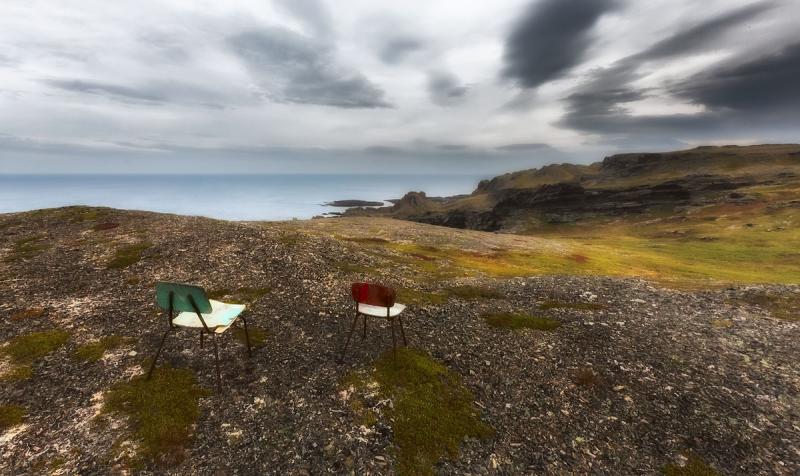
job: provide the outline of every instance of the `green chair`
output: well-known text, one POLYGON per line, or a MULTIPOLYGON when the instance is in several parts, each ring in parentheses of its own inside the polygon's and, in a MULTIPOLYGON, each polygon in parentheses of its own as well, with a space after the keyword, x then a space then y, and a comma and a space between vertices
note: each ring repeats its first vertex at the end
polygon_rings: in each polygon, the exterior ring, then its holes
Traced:
POLYGON ((246 319, 242 313, 245 309, 244 305, 224 303, 209 299, 203 288, 194 285, 165 282, 156 282, 156 297, 157 305, 167 313, 169 327, 163 336, 159 347, 153 359, 146 380, 150 379, 167 337, 172 331, 180 327, 199 329, 200 337, 200 347, 203 348, 203 338, 206 333, 213 335, 214 352, 218 391, 221 390, 221 382, 217 336, 231 327, 241 314, 243 324, 248 355, 251 356, 251 348, 246 319))

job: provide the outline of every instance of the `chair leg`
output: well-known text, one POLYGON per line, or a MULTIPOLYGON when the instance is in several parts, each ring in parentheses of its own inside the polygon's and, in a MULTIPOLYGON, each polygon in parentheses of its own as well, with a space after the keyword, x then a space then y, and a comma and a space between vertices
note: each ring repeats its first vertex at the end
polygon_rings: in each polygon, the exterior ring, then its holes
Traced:
POLYGON ((392 317, 389 319, 390 323, 392 335, 393 351, 393 357, 396 362, 396 338, 394 322, 394 318, 392 317))
POLYGON ((217 334, 213 333, 214 354, 215 358, 215 362, 217 382, 217 387, 219 393, 222 389, 221 384, 221 378, 219 364, 218 345, 217 340, 217 334))
POLYGON ((172 327, 169 327, 162 337, 159 347, 154 357, 150 367, 147 375, 146 380, 150 380, 152 374, 156 365, 158 359, 162 350, 166 339, 168 335, 172 330, 172 327))
POLYGON ((347 337, 346 342, 341 354, 339 361, 340 363, 343 362, 346 351, 349 345, 349 343, 356 326, 358 318, 358 314, 356 314, 353 320, 353 322, 349 333, 347 337))
POLYGON ((364 322, 363 323, 363 330, 362 339, 365 339, 366 337, 367 323, 367 314, 363 315, 364 322))
POLYGON ((404 346, 408 346, 405 333, 403 324, 402 315, 398 315, 399 325, 400 323, 400 328, 404 346))
POLYGON ((200 336, 200 348, 203 349, 204 347, 204 330, 202 329, 199 330, 200 336))
POLYGON ((252 357, 251 344, 249 337, 249 335, 248 328, 246 318, 243 314, 242 318, 242 322, 243 321, 247 347, 248 357, 252 357))

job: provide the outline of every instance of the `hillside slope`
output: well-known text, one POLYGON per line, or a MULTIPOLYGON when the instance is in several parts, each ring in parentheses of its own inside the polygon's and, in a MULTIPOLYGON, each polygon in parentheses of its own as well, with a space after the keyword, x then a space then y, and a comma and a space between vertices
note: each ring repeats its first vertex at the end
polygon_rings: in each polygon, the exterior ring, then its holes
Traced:
MULTIPOLYGON (((686 466, 729 474, 798 474, 800 435, 790 423, 800 420, 797 318, 800 288, 776 284, 689 291, 668 290, 637 278, 604 277, 634 275, 645 269, 698 285, 688 269, 662 268, 658 261, 626 269, 624 259, 583 255, 570 240, 453 229, 378 218, 350 218, 274 223, 241 223, 110 209, 68 208, 0 216, 0 468, 0 474, 97 474, 112 473, 409 474, 653 474, 686 466), (221 336, 223 393, 214 390, 213 354, 208 343, 201 349, 196 332, 180 331, 168 340, 154 380, 146 384, 141 377, 167 325, 154 303, 154 281, 197 282, 219 300, 245 302, 255 351, 248 359, 237 327, 221 336), (382 320, 369 321, 365 339, 359 326, 355 343, 342 364, 336 363, 353 318, 348 286, 357 278, 383 282, 399 287, 410 349, 391 359, 389 326, 382 320)), ((789 275, 761 269, 761 278, 777 282, 789 275)), ((733 273, 743 265, 722 266, 713 273, 733 273)))

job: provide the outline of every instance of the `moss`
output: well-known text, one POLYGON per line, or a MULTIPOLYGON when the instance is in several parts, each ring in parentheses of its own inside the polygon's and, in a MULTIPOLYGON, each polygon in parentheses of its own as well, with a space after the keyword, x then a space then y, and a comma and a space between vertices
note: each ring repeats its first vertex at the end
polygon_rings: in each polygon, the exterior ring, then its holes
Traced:
POLYGON ((210 299, 221 300, 230 303, 235 303, 246 304, 254 302, 267 294, 271 291, 272 287, 243 287, 236 289, 227 289, 229 288, 216 289, 208 292, 207 295, 210 299))
POLYGON ((469 300, 500 299, 504 297, 502 294, 497 291, 488 288, 477 286, 466 285, 453 287, 447 289, 448 294, 461 299, 469 300))
POLYGON ((18 405, 0 405, 0 432, 14 426, 22 423, 26 415, 26 412, 24 408, 18 405))
POLYGON ((87 362, 94 362, 100 360, 106 351, 112 350, 121 347, 127 340, 121 336, 113 335, 104 337, 97 341, 85 344, 78 347, 75 352, 75 357, 79 360, 87 362))
POLYGON ((800 320, 800 294, 776 294, 768 292, 751 292, 739 298, 738 302, 752 305, 756 305, 768 311, 773 317, 784 320, 792 321, 796 321, 800 320))
POLYGON ((533 316, 525 314, 508 312, 499 312, 495 313, 488 313, 481 315, 492 327, 501 327, 515 329, 527 328, 541 330, 553 330, 560 326, 560 322, 556 320, 544 317, 533 316))
POLYGON ((397 301, 404 304, 425 305, 440 305, 446 303, 448 299, 447 294, 439 292, 427 292, 419 290, 407 288, 402 288, 398 290, 397 301))
POLYGON ((374 245, 382 245, 390 243, 390 240, 384 238, 376 237, 344 237, 343 239, 347 241, 363 244, 374 245))
POLYGON ((561 309, 567 309, 588 311, 603 310, 607 308, 600 304, 593 303, 573 302, 569 302, 553 300, 542 302, 539 306, 540 310, 561 309))
POLYGON ((42 242, 46 237, 42 235, 37 235, 28 237, 16 240, 13 244, 9 255, 3 260, 6 262, 13 262, 31 258, 39 254, 43 251, 51 247, 51 245, 42 242))
POLYGON ((685 455, 687 459, 686 464, 683 466, 673 463, 665 465, 663 469, 663 474, 666 476, 720 476, 720 473, 706 463, 699 457, 695 454, 690 452, 685 455))
MULTIPOLYGON (((247 334, 249 335, 250 344, 253 349, 261 347, 265 345, 268 333, 264 329, 256 327, 249 326, 247 334)), ((235 338, 244 345, 247 341, 243 327, 235 327, 232 332, 235 338)))
POLYGON ((600 380, 599 376, 592 368, 588 367, 584 367, 575 372, 572 377, 573 382, 577 385, 583 387, 593 387, 599 384, 600 380))
POLYGON ((0 381, 7 382, 13 382, 17 381, 26 380, 32 377, 32 367, 29 365, 17 365, 7 372, 0 376, 0 381))
POLYGON ((116 250, 115 254, 111 261, 107 264, 107 268, 112 269, 118 269, 125 268, 136 263, 142 259, 142 253, 153 245, 147 242, 143 242, 122 247, 116 250))
POLYGON ((396 360, 390 350, 376 361, 374 376, 386 398, 391 398, 393 405, 386 411, 392 422, 398 474, 432 474, 434 465, 444 458, 454 459, 458 456, 460 443, 467 437, 483 438, 492 435, 492 429, 482 422, 474 406, 472 393, 462 384, 459 376, 421 352, 406 348, 397 349, 396 360))
POLYGON ((137 285, 141 282, 141 278, 137 276, 133 276, 131 277, 130 277, 125 280, 126 284, 133 285, 137 285))
POLYGON ((16 363, 21 364, 28 364, 41 357, 46 355, 62 346, 69 338, 68 332, 57 330, 51 331, 37 332, 13 338, 8 345, 0 349, 16 363))
POLYGON ((113 222, 101 222, 103 223, 98 223, 93 226, 92 229, 94 231, 105 231, 114 229, 119 227, 120 225, 119 223, 113 222))
POLYGON ((12 314, 10 317, 13 320, 25 320, 37 318, 43 316, 45 312, 45 308, 31 308, 19 311, 12 314))
POLYGON ((198 385, 192 371, 161 366, 154 371, 151 380, 147 381, 144 376, 137 377, 130 381, 117 384, 105 394, 104 411, 126 415, 132 423, 136 436, 141 444, 141 455, 144 459, 169 463, 179 462, 182 458, 184 445, 190 440, 192 427, 200 416, 199 399, 210 394, 198 385))

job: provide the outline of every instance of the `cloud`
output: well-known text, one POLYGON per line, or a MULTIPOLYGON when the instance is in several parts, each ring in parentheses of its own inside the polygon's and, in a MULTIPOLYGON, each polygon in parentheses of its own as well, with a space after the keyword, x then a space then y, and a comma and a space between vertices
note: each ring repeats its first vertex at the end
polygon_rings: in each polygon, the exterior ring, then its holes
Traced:
POLYGON ((549 144, 541 143, 515 143, 496 147, 496 150, 504 152, 534 151, 539 150, 554 150, 549 144))
POLYGON ((617 0, 544 0, 532 3, 529 10, 515 26, 505 42, 503 77, 514 81, 522 88, 535 88, 551 81, 558 79, 567 73, 583 59, 591 44, 592 38, 591 31, 600 17, 616 9, 618 5, 617 0))
POLYGON ((333 33, 333 23, 329 12, 323 3, 319 0, 274 0, 276 5, 303 23, 313 36, 318 37, 330 37, 333 33))
POLYGON ((384 99, 385 93, 359 72, 337 62, 333 47, 323 42, 281 27, 270 27, 236 34, 228 39, 229 46, 248 67, 266 97, 277 102, 324 105, 342 108, 384 108, 392 106, 384 99))
POLYGON ((378 53, 380 59, 387 64, 396 64, 404 60, 410 54, 418 50, 422 49, 424 45, 422 41, 416 38, 409 36, 400 36, 390 38, 382 45, 378 53))
POLYGON ((454 74, 443 71, 429 72, 427 85, 428 93, 431 101, 440 106, 451 106, 463 102, 466 98, 468 91, 468 87, 462 84, 454 74))
POLYGON ((190 84, 171 81, 151 81, 143 85, 129 86, 99 81, 79 79, 45 79, 40 82, 48 86, 73 93, 100 96, 110 100, 131 104, 161 105, 166 103, 220 109, 224 108, 229 99, 217 92, 190 84))
POLYGON ((791 113, 795 118, 800 117, 800 96, 798 92, 798 83, 800 76, 800 41, 787 46, 775 53, 737 64, 725 64, 721 67, 697 75, 671 88, 671 92, 676 96, 704 106, 711 110, 730 111, 738 113, 757 114, 791 113))
MULTIPOLYGON (((663 143, 658 135, 683 134, 693 135, 705 132, 718 131, 731 123, 733 118, 710 99, 717 93, 713 90, 721 85, 721 78, 710 75, 682 80, 665 90, 661 87, 633 87, 633 83, 645 75, 642 71, 643 65, 706 51, 736 27, 773 8, 773 3, 762 3, 743 7, 714 17, 683 29, 635 54, 626 57, 605 68, 592 71, 588 79, 565 98, 567 112, 559 124, 570 128, 593 133, 623 134, 636 143, 663 143), (646 99, 651 96, 689 99, 692 103, 708 107, 706 112, 692 114, 632 115, 627 105, 646 99), (632 139, 637 134, 643 134, 642 139, 632 139)), ((764 69, 766 75, 781 74, 774 70, 770 60, 766 60, 764 64, 755 67, 764 69)), ((749 88, 742 84, 729 84, 739 95, 749 88)), ((774 61, 778 63, 792 62, 790 57, 774 61)), ((782 94, 787 94, 786 85, 783 85, 782 94)), ((720 92, 721 97, 730 93, 720 92)), ((606 140, 612 142, 620 138, 606 140)))

